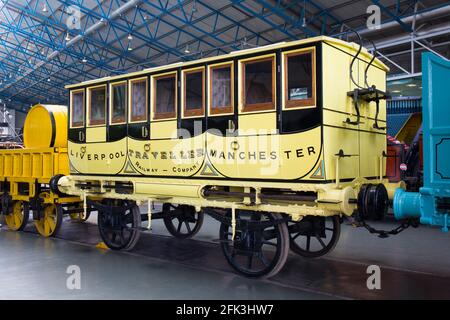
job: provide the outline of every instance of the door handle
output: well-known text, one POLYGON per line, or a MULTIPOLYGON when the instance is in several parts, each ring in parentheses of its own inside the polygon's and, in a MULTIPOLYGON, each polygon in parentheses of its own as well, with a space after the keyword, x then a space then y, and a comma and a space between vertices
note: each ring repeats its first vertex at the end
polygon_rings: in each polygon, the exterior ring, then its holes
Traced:
POLYGON ((143 137, 145 138, 148 137, 148 128, 147 130, 146 126, 142 126, 141 130, 142 136, 143 137))

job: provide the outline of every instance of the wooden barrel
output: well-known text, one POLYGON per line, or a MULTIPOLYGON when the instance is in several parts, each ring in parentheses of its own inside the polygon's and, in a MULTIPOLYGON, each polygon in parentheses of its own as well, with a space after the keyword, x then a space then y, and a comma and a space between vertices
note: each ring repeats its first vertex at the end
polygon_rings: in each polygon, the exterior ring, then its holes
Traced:
POLYGON ((67 133, 68 129, 67 127, 68 123, 67 116, 67 107, 58 105, 45 105, 37 104, 30 109, 26 117, 24 127, 24 144, 25 148, 37 148, 60 147, 67 147, 67 133))

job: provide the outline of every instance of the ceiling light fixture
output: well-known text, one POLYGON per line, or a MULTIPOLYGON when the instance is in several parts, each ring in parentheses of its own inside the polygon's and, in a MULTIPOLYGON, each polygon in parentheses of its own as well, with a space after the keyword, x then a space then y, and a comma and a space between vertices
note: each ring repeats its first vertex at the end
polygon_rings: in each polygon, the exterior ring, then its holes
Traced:
POLYGON ((186 47, 184 51, 185 54, 190 54, 191 52, 189 48, 189 45, 186 45, 186 47))
POLYGON ((44 4, 44 5, 42 9, 42 12, 47 12, 48 10, 45 3, 44 4))
POLYGON ((65 41, 70 41, 71 39, 69 33, 67 32, 66 34, 65 41))
POLYGON ((304 29, 307 25, 306 22, 306 0, 304 0, 303 9, 303 13, 302 26, 304 29))

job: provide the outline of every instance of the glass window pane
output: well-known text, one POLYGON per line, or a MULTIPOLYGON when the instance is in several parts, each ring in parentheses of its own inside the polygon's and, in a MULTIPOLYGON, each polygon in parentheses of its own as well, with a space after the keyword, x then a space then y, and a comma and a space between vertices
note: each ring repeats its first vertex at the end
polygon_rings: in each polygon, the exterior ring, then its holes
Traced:
POLYGON ((72 93, 72 107, 71 114, 72 122, 72 126, 75 127, 83 126, 84 124, 84 92, 75 92, 77 93, 72 93))
POLYGON ((211 107, 214 109, 227 109, 231 107, 232 91, 231 70, 231 66, 224 66, 222 67, 217 67, 212 69, 212 96, 211 107))
POLYGON ((131 82, 131 121, 145 121, 147 118, 147 110, 146 106, 147 96, 147 82, 144 78, 144 80, 140 80, 131 82))
POLYGON ((90 89, 90 104, 89 125, 94 125, 105 124, 105 113, 106 91, 105 87, 96 88, 90 89))
POLYGON ((126 116, 126 100, 127 102, 126 91, 127 86, 126 83, 118 85, 113 85, 112 88, 112 123, 118 123, 125 122, 126 116))
POLYGON ((301 54, 293 56, 288 57, 288 93, 288 100, 292 100, 294 101, 311 99, 313 96, 313 89, 312 85, 313 81, 312 68, 312 54, 308 53, 309 54, 301 54))
POLYGON ((159 118, 171 118, 175 116, 175 95, 176 85, 175 76, 171 76, 167 77, 156 79, 156 84, 155 115, 159 118))
POLYGON ((255 62, 245 63, 245 105, 255 104, 272 103, 272 91, 273 83, 272 71, 273 73, 272 59, 270 60, 255 62))
POLYGON ((203 109, 203 71, 197 71, 195 72, 187 73, 185 76, 185 109, 190 110, 203 109))

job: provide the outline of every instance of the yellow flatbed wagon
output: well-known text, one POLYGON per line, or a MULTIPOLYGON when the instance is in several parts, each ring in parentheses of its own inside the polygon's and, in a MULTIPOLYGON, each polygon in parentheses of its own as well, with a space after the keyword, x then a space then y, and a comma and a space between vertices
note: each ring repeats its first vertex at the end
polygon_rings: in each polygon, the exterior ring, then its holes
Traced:
POLYGON ((21 230, 26 226, 31 212, 37 231, 42 235, 48 237, 56 234, 61 224, 64 213, 70 214, 72 219, 84 220, 88 218, 83 214, 83 209, 79 197, 70 196, 59 193, 55 193, 50 190, 51 178, 60 175, 66 175, 70 172, 67 148, 67 108, 60 106, 51 106, 37 105, 32 108, 27 116, 24 129, 24 149, 10 149, 0 150, 0 177, 1 211, 9 228, 16 231, 21 230))

